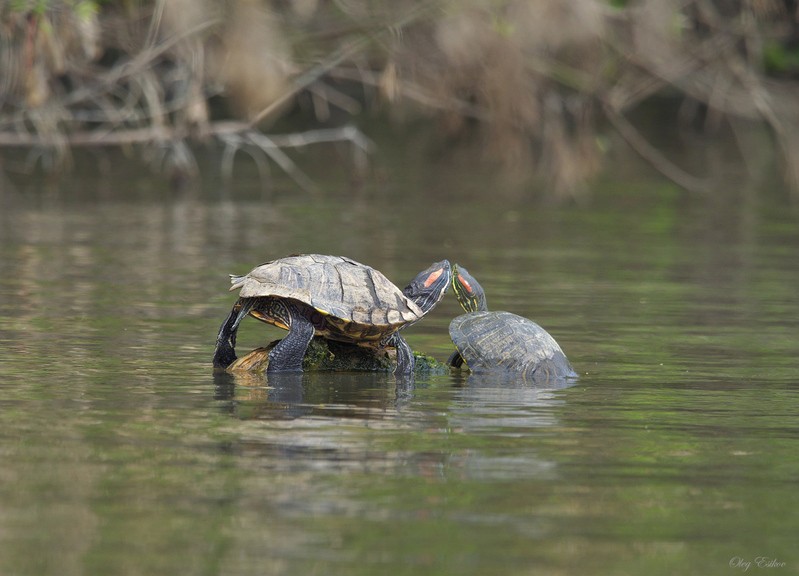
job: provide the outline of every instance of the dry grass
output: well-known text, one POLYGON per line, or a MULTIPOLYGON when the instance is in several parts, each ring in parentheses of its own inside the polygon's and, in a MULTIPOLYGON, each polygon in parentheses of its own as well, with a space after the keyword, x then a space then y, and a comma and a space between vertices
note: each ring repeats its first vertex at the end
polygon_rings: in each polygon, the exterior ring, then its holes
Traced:
MULTIPOLYGON (((484 160, 509 172, 536 173, 558 197, 583 195, 590 180, 602 167, 603 156, 597 144, 598 125, 605 118, 630 145, 664 174, 689 190, 713 189, 711 179, 686 173, 649 142, 630 119, 630 112, 654 96, 665 94, 684 100, 683 111, 702 110, 702 127, 710 132, 743 119, 768 125, 783 160, 785 181, 799 192, 799 92, 790 74, 765 74, 763 53, 771 46, 788 46, 799 40, 799 20, 789 0, 637 0, 620 9, 600 0, 436 0, 418 1, 296 0, 281 3, 256 0, 179 0, 104 4, 101 12, 76 11, 72 2, 52 0, 44 14, 0 7, 0 146, 21 146, 43 150, 49 168, 68 166, 72 146, 119 145, 164 150, 173 171, 190 176, 195 172, 189 141, 215 138, 224 143, 223 170, 240 148, 273 160, 305 187, 311 186, 265 129, 302 96, 320 122, 329 118, 333 109, 356 115, 375 98, 357 98, 339 89, 341 79, 360 84, 385 107, 408 118, 424 114, 434 119, 449 144, 478 143, 484 160), (208 101, 221 96, 227 104, 228 117, 213 117, 208 101)), ((350 130, 317 138, 312 133, 290 140, 294 146, 343 136, 365 151, 369 144, 363 136, 350 130)))

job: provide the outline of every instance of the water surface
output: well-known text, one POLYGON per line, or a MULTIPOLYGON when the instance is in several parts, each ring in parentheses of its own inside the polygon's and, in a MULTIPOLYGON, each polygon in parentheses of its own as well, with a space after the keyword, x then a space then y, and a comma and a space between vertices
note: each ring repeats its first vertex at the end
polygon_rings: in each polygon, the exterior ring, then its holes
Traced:
MULTIPOLYGON (((212 185, 172 193, 135 165, 120 164, 117 175, 98 177, 88 166, 59 181, 18 177, 4 183, 0 198, 0 573, 9 575, 70 574, 727 574, 742 571, 785 575, 798 571, 799 495, 799 337, 799 218, 779 189, 733 190, 717 199, 690 197, 652 176, 603 178, 585 203, 552 206, 502 193, 483 194, 491 178, 452 166, 416 164, 413 157, 379 161, 377 169, 356 187, 335 154, 320 152, 329 169, 314 173, 322 190, 315 197, 279 180, 268 194, 243 172, 238 189, 212 185), (227 292, 227 273, 242 273, 263 261, 294 252, 341 253, 376 267, 401 286, 433 261, 446 257, 467 267, 487 289, 490 308, 526 315, 553 333, 582 377, 572 386, 548 390, 488 376, 445 375, 419 378, 413 391, 398 390, 389 374, 315 374, 265 379, 212 376, 210 358, 217 329, 235 297, 227 292), (767 569, 754 564, 760 556, 777 562, 767 569)), ((452 295, 406 336, 411 346, 445 361, 452 349, 445 328, 459 310, 452 295)), ((245 322, 239 344, 245 351, 281 335, 257 322, 245 322)))

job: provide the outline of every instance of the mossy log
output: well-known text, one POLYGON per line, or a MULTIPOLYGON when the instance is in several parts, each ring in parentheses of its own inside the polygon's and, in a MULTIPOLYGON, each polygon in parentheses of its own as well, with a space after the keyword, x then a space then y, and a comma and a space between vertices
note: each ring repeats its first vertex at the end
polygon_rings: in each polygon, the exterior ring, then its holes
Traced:
MULTIPOLYGON (((389 351, 359 346, 330 340, 320 337, 314 337, 311 341, 303 361, 303 371, 353 371, 390 372, 394 370, 396 363, 393 350, 389 351)), ((276 340, 265 347, 258 348, 239 358, 226 369, 231 373, 257 373, 266 371, 269 363, 268 353, 280 340, 276 340)), ((450 372, 449 366, 423 354, 414 351, 417 374, 446 374, 450 372)))

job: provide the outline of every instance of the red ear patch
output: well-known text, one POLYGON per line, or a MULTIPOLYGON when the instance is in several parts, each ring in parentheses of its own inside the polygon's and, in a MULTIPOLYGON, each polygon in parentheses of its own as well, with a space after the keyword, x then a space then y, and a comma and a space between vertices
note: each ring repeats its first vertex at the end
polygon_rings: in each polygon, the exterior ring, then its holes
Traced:
POLYGON ((443 269, 439 269, 428 276, 424 283, 424 287, 428 287, 433 283, 442 275, 443 271, 443 269))
POLYGON ((472 288, 468 281, 460 274, 458 274, 458 280, 460 284, 464 286, 469 293, 473 292, 472 291, 472 288))

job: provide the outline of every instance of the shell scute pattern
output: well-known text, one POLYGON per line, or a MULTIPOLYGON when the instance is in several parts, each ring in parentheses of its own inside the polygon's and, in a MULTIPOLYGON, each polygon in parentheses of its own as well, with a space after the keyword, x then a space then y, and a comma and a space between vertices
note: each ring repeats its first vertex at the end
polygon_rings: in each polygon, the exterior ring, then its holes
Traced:
POLYGON ((450 327, 450 335, 458 350, 470 368, 475 371, 501 369, 531 374, 537 370, 551 371, 553 367, 568 374, 573 372, 565 356, 557 342, 543 328, 530 320, 508 312, 473 312, 455 318, 450 327))
POLYGON ((266 297, 289 298, 311 306, 320 312, 329 316, 328 321, 344 332, 356 335, 379 335, 392 328, 416 321, 424 315, 421 309, 405 295, 379 271, 350 259, 341 257, 316 255, 299 255, 279 259, 259 266, 243 277, 232 278, 232 290, 241 288, 240 297, 266 297))

